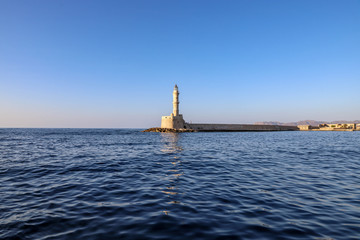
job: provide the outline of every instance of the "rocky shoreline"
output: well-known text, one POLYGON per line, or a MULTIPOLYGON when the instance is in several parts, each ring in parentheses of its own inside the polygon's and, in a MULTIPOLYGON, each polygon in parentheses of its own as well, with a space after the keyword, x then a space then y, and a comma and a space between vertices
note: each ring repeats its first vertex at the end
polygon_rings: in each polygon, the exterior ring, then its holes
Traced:
POLYGON ((191 132, 196 132, 195 130, 191 129, 181 129, 165 128, 151 128, 141 131, 144 132, 159 132, 170 133, 174 133, 191 132))

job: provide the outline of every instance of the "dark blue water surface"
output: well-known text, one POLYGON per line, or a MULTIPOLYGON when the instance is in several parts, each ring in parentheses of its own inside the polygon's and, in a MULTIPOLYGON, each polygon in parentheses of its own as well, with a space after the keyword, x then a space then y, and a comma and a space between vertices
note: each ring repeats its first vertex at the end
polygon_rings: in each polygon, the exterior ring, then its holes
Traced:
POLYGON ((196 133, 145 133, 132 129, 0 129, 0 239, 360 239, 360 132, 258 132, 196 133))

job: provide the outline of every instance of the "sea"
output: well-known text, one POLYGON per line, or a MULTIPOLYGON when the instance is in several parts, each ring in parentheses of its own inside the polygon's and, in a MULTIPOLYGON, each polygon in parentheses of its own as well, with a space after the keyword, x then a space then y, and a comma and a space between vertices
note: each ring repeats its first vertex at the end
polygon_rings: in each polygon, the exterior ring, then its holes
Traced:
POLYGON ((141 132, 142 129, 0 129, 0 239, 197 239, 315 239, 319 240, 342 239, 360 239, 360 132, 233 132, 155 133, 141 132))

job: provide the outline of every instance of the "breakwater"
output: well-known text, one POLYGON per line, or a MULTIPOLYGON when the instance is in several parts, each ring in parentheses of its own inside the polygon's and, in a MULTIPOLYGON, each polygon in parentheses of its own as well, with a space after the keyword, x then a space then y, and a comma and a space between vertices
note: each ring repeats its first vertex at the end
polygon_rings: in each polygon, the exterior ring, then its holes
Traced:
POLYGON ((189 129, 182 129, 166 128, 162 128, 154 127, 156 128, 151 128, 141 131, 144 132, 159 132, 172 133, 189 132, 195 132, 195 130, 189 129))
POLYGON ((252 131, 295 131, 299 130, 299 128, 295 126, 290 126, 268 125, 263 125, 243 124, 187 124, 189 128, 195 130, 195 131, 210 132, 217 132, 215 131, 223 132, 252 131))
POLYGON ((143 131, 144 132, 254 132, 287 131, 297 131, 300 129, 295 126, 290 126, 268 125, 263 125, 241 124, 192 124, 186 123, 185 128, 176 129, 174 128, 150 128, 143 131))

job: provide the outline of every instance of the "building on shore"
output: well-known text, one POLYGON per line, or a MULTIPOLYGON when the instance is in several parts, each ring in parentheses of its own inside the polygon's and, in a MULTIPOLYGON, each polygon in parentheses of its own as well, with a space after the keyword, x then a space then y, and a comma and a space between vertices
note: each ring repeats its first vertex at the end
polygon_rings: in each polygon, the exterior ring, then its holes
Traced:
POLYGON ((308 131, 312 129, 313 127, 310 125, 299 125, 296 127, 298 127, 300 131, 308 131))
POLYGON ((329 123, 326 123, 322 124, 317 125, 319 126, 304 125, 300 125, 298 126, 299 130, 304 131, 360 131, 360 124, 352 123, 335 123, 337 124, 329 123))

